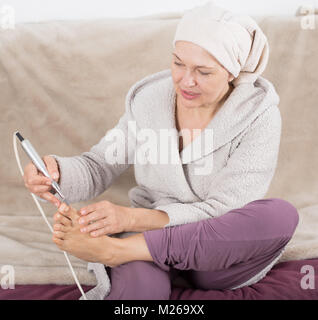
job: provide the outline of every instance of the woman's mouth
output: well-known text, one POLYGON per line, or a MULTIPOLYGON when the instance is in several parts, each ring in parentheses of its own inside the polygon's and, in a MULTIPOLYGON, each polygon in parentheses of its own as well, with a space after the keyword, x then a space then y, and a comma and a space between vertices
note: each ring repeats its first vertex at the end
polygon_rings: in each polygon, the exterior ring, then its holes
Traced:
POLYGON ((193 100, 199 97, 200 95, 201 94, 197 94, 185 91, 180 89, 181 91, 182 96, 186 99, 189 100, 193 100))

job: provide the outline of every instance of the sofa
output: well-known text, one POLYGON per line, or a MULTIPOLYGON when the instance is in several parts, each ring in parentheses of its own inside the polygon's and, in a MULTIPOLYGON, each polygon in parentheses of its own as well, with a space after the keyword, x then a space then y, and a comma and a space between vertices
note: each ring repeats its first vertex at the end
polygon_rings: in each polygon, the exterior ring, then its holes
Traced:
MULTIPOLYGON (((63 156, 75 156, 87 151, 103 137, 117 122, 124 111, 126 93, 133 84, 144 77, 170 67, 173 36, 182 12, 177 12, 134 18, 111 18, 95 20, 67 21, 56 21, 17 24, 14 29, 0 30, 0 104, 1 116, 0 203, 0 266, 12 265, 15 272, 15 290, 0 289, 0 299, 72 299, 77 288, 63 254, 52 241, 51 233, 24 184, 16 163, 12 146, 12 135, 17 130, 31 141, 41 155, 56 154, 63 156)), ((318 115, 318 41, 318 20, 316 15, 310 17, 316 27, 306 29, 303 22, 309 19, 301 10, 294 16, 253 16, 268 37, 270 48, 269 64, 263 76, 273 82, 281 100, 279 106, 283 121, 281 145, 277 169, 271 185, 265 198, 281 198, 290 202, 298 209, 300 220, 294 235, 277 264, 259 283, 236 290, 199 290, 188 285, 185 279, 176 279, 173 285, 171 300, 201 299, 318 299, 318 293, 314 290, 305 290, 300 284, 304 274, 301 267, 309 265, 318 272, 318 137, 317 133, 318 115)), ((107 199, 117 204, 129 206, 128 191, 135 186, 134 172, 132 165, 113 185, 97 198, 84 202, 71 204, 78 209, 87 204, 107 199)), ((69 256, 81 284, 87 289, 96 284, 95 276, 87 270, 87 262, 69 256)), ((46 203, 41 204, 50 222, 56 209, 53 205, 46 203)), ((21 161, 25 166, 29 160, 20 148, 21 161)), ((314 282, 318 284, 318 276, 314 275, 314 282)))

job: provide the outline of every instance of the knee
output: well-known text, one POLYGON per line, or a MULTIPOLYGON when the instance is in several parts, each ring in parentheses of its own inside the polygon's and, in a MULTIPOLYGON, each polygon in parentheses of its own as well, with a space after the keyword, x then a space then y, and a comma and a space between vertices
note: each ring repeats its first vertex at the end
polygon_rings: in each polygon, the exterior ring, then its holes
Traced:
POLYGON ((265 219, 264 223, 268 222, 271 227, 277 231, 277 234, 283 237, 291 238, 294 233, 299 221, 299 215, 297 210, 292 204, 285 200, 277 198, 272 198, 268 199, 261 200, 265 205, 265 210, 263 210, 265 219))
POLYGON ((169 300, 171 292, 171 284, 169 272, 162 270, 152 262, 144 261, 134 261, 119 266, 112 269, 112 281, 120 281, 121 294, 120 299, 133 300, 169 300))
POLYGON ((171 292, 171 284, 170 277, 169 273, 161 269, 152 262, 140 261, 134 261, 132 270, 129 277, 135 278, 134 282, 135 286, 134 290, 142 291, 138 295, 143 295, 137 299, 141 299, 148 300, 146 299, 155 300, 169 300, 171 292))

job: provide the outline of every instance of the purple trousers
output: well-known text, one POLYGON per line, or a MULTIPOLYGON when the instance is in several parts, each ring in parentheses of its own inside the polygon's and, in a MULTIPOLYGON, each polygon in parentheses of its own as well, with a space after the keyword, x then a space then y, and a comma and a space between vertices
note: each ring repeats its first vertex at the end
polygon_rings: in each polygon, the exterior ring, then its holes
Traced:
POLYGON ((134 261, 112 268, 106 267, 112 286, 110 294, 104 299, 109 300, 169 300, 171 292, 171 281, 178 276, 185 278, 194 288, 206 290, 219 289, 233 289, 256 277, 276 259, 290 240, 297 226, 299 219, 297 209, 287 201, 275 198, 252 201, 241 208, 234 209, 219 217, 206 219, 193 223, 143 232, 144 237, 153 261, 134 261))

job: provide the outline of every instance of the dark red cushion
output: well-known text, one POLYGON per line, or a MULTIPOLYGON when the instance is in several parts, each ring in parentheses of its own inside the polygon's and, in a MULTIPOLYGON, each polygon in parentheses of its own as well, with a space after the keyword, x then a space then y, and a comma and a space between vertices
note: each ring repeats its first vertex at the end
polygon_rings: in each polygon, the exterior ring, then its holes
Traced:
POLYGON ((172 293, 171 300, 318 300, 318 292, 317 288, 318 282, 318 259, 309 259, 305 260, 291 261, 279 263, 273 267, 269 273, 261 280, 257 283, 253 285, 234 290, 204 290, 180 288, 174 288, 172 293), (303 289, 301 286, 301 279, 309 273, 301 273, 301 268, 306 265, 312 266, 315 272, 314 277, 314 289, 303 289))
MULTIPOLYGON (((318 300, 318 290, 316 289, 318 284, 318 259, 307 259, 309 260, 290 261, 277 264, 272 269, 264 278, 254 285, 234 290, 204 290, 173 287, 171 300, 318 300), (306 265, 312 266, 315 272, 314 280, 315 284, 315 288, 306 290, 301 287, 301 280, 307 273, 301 273, 301 268, 306 265)), ((44 285, 16 285, 14 289, 0 289, 0 300, 76 300, 80 298, 80 293, 76 285, 59 285, 48 284, 44 285)), ((91 289, 91 286, 82 286, 85 292, 91 289)))

